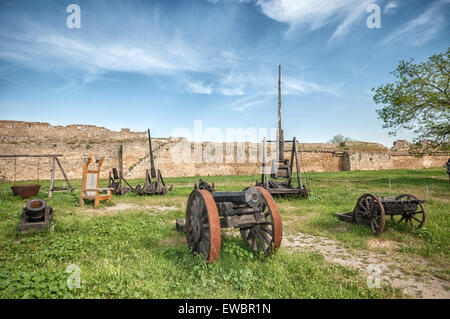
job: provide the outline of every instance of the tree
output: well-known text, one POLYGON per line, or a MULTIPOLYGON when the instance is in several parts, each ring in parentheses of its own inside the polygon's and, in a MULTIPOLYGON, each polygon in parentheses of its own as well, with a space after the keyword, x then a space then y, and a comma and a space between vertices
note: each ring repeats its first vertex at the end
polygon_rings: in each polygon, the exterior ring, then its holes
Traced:
POLYGON ((348 137, 345 137, 341 134, 337 135, 333 136, 334 137, 327 142, 332 143, 340 143, 346 141, 352 141, 352 139, 348 137))
POLYGON ((402 128, 414 131, 418 137, 413 141, 426 148, 436 148, 444 150, 449 150, 450 124, 450 102, 448 93, 450 64, 449 60, 450 48, 445 52, 431 56, 428 61, 415 64, 413 59, 406 61, 401 60, 395 71, 390 72, 398 79, 393 83, 382 85, 376 89, 372 89, 375 93, 373 98, 376 104, 381 104, 382 108, 377 110, 378 115, 384 122, 383 128, 390 128, 389 135, 395 136, 398 130, 402 128))

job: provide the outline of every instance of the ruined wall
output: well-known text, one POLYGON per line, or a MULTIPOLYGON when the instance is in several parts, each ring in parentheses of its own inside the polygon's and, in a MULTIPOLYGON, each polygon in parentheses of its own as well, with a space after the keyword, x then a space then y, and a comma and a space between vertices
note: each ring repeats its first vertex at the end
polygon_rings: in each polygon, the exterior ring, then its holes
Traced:
POLYGON ((119 132, 112 131, 106 128, 92 125, 79 125, 75 124, 66 126, 53 126, 48 123, 36 122, 10 121, 0 121, 0 143, 29 143, 33 142, 38 143, 52 142, 79 143, 110 142, 137 140, 147 139, 147 132, 131 132, 128 128, 124 128, 119 132))
POLYGON ((399 153, 397 152, 389 151, 384 153, 366 152, 353 152, 348 154, 349 170, 371 170, 394 169, 418 169, 436 167, 441 167, 445 164, 449 157, 448 154, 415 156, 406 152, 399 153))
MULTIPOLYGON (((102 177, 106 178, 113 167, 119 168, 120 147, 122 150, 123 173, 126 178, 143 178, 149 163, 147 132, 131 132, 128 128, 117 132, 101 127, 86 125, 52 126, 48 123, 5 121, 0 121, 0 154, 64 154, 60 159, 69 179, 81 179, 83 158, 90 155, 97 157, 105 157, 102 169, 102 177)), ((259 174, 261 170, 262 145, 253 143, 228 143, 212 144, 219 153, 210 150, 207 143, 191 143, 183 138, 152 138, 155 161, 157 168, 162 170, 164 177, 223 175, 244 175, 259 174), (208 157, 197 156, 200 149, 200 154, 210 154, 215 163, 208 163, 208 157)), ((303 170, 311 172, 354 170, 369 170, 403 168, 410 168, 414 169, 441 166, 447 161, 449 154, 415 157, 407 152, 408 142, 402 141, 390 150, 380 144, 372 143, 345 143, 344 145, 320 143, 298 143, 300 165, 303 170)), ((0 179, 14 180, 14 173, 16 180, 50 179, 51 158, 0 158, 0 179)), ((268 157, 275 157, 275 144, 268 144, 268 157)), ((285 158, 290 158, 291 144, 285 144, 285 158)), ((57 168, 56 179, 63 179, 62 175, 57 168)))

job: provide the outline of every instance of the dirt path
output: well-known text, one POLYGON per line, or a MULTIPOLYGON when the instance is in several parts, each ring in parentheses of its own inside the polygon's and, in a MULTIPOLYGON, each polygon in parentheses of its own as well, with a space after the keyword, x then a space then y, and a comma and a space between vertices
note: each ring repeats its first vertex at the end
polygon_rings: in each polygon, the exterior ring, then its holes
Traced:
POLYGON ((388 284, 395 288, 400 288, 404 295, 410 296, 416 298, 450 298, 450 282, 434 276, 430 274, 430 270, 437 269, 425 260, 397 254, 386 254, 369 251, 351 250, 344 248, 343 245, 331 239, 320 236, 315 236, 303 233, 298 233, 294 234, 287 234, 283 236, 282 246, 292 249, 310 250, 320 252, 328 262, 337 263, 343 266, 357 269, 368 274, 368 282, 375 283, 373 275, 378 271, 381 285, 388 284))
POLYGON ((99 208, 93 208, 89 209, 79 208, 86 213, 96 214, 101 215, 99 214, 115 213, 130 210, 134 210, 141 209, 147 211, 151 211, 162 212, 178 210, 179 208, 175 206, 168 206, 148 205, 144 205, 144 206, 131 203, 117 203, 116 205, 99 208))

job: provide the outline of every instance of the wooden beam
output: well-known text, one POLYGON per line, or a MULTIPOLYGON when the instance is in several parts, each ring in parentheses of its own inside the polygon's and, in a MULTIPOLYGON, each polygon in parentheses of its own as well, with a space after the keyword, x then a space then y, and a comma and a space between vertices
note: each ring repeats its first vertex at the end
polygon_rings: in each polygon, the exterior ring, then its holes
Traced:
POLYGON ((57 157, 52 157, 51 175, 51 181, 49 193, 49 198, 51 198, 53 193, 55 177, 55 158, 57 157))
POLYGON ((70 190, 72 193, 72 194, 74 193, 74 189, 73 189, 67 176, 58 158, 58 157, 55 156, 54 159, 56 159, 56 161, 66 181, 70 190))
POLYGON ((41 155, 23 154, 8 154, 6 155, 0 154, 1 159, 2 158, 6 158, 23 157, 63 157, 63 154, 47 154, 41 155))

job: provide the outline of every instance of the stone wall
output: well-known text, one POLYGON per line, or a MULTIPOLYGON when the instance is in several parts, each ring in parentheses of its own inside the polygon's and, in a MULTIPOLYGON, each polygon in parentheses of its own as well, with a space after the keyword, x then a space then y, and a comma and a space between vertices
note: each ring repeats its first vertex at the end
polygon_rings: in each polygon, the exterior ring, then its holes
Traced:
MULTIPOLYGON (((70 179, 81 179, 83 158, 90 155, 97 157, 105 157, 102 169, 102 177, 106 178, 113 167, 119 168, 119 158, 122 157, 124 177, 131 179, 144 177, 149 164, 147 132, 132 132, 128 129, 121 129, 120 133, 101 127, 86 125, 52 126, 48 123, 5 121, 0 121, 0 154, 64 154, 59 160, 70 179)), ((191 143, 183 138, 152 138, 153 147, 156 167, 162 171, 164 177, 224 175, 244 175, 259 174, 261 170, 262 145, 253 143, 191 143), (197 154, 212 154, 213 163, 208 163, 208 157, 196 156, 197 154)), ((405 150, 406 141, 402 141, 390 150, 380 144, 372 143, 345 143, 344 145, 320 143, 298 143, 300 165, 304 171, 314 172, 352 170, 369 170, 407 168, 414 169, 443 166, 450 154, 439 154, 416 157, 405 150)), ((0 158, 0 177, 9 180, 17 180, 50 179, 51 158, 0 158)), ((275 156, 275 144, 268 144, 268 156, 275 156)), ((285 147, 285 158, 289 158, 292 145, 288 143, 285 147)), ((62 180, 62 175, 57 168, 55 177, 62 180)))

